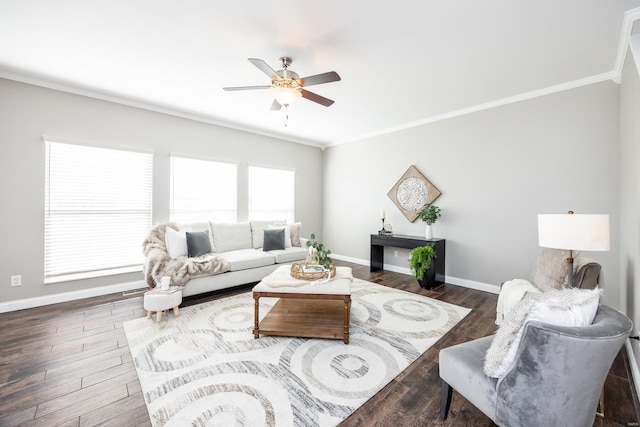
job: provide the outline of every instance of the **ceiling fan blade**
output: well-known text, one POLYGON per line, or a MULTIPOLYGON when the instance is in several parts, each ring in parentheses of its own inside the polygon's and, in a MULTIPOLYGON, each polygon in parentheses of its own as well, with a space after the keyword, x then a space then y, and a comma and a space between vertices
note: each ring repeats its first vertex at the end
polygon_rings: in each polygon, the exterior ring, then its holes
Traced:
POLYGON ((331 106, 334 102, 333 100, 323 97, 315 93, 308 91, 304 89, 301 89, 302 97, 303 97, 309 100, 320 104, 326 107, 327 107, 331 106))
POLYGON ((276 111, 281 109, 281 104, 279 104, 274 98, 274 100, 271 106, 270 110, 272 111, 276 111))
POLYGON ((271 80, 275 80, 277 81, 282 79, 277 73, 277 72, 270 67, 266 62, 260 59, 252 58, 248 58, 249 61, 255 66, 271 78, 271 80))
POLYGON ((266 85, 265 85, 263 86, 252 86, 232 87, 224 87, 223 90, 228 91, 250 90, 263 89, 267 89, 271 87, 266 85))
POLYGON ((311 76, 305 77, 301 79, 301 86, 305 87, 313 85, 332 82, 341 80, 340 76, 334 71, 330 71, 332 72, 328 72, 311 76))

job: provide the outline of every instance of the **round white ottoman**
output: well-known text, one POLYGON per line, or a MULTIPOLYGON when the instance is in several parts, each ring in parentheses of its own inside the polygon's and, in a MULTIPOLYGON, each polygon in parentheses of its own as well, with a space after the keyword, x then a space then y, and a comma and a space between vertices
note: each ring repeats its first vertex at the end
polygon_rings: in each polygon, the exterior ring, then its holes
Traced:
POLYGON ((147 310, 147 318, 151 318, 153 312, 156 312, 156 322, 161 322, 163 311, 166 310, 173 309, 175 315, 179 317, 179 306, 182 302, 182 290, 178 290, 171 293, 151 292, 147 292, 144 294, 143 303, 144 309, 147 310))

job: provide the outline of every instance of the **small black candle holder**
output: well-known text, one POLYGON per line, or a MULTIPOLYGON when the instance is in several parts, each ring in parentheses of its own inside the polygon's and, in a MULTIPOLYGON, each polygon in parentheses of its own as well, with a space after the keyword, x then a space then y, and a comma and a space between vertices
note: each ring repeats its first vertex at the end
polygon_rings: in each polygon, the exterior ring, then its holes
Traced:
POLYGON ((383 218, 381 218, 382 224, 382 228, 378 231, 378 235, 392 235, 392 232, 390 231, 385 230, 385 219, 383 218))

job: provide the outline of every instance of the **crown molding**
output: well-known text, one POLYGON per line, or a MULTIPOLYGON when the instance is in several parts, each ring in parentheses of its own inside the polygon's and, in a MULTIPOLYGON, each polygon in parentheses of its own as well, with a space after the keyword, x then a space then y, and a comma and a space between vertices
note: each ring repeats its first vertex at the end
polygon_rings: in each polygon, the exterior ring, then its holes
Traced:
POLYGON ((327 147, 332 146, 340 145, 390 133, 465 115, 527 100, 580 87, 614 79, 614 72, 610 72, 601 74, 533 91, 461 109, 436 115, 430 117, 400 125, 361 135, 356 137, 327 144, 327 147))
POLYGON ((49 80, 43 77, 39 77, 5 69, 0 68, 0 78, 33 85, 63 92, 87 97, 163 114, 204 123, 263 136, 310 146, 322 149, 325 145, 321 143, 299 138, 293 138, 280 133, 271 132, 254 128, 233 122, 218 120, 193 113, 184 111, 171 107, 136 100, 120 96, 104 93, 70 84, 49 80))
POLYGON ((621 79, 622 72, 628 49, 632 29, 636 20, 640 20, 640 8, 635 8, 625 12, 620 37, 616 59, 616 61, 613 72, 613 81, 619 84, 621 79))

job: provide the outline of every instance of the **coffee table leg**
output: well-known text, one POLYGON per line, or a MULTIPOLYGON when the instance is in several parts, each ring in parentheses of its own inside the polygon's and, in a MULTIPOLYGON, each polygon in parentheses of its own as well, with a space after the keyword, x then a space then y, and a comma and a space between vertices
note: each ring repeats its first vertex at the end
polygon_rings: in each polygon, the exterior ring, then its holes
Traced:
POLYGON ((260 295, 259 293, 255 293, 253 294, 254 300, 254 328, 253 332, 254 336, 254 340, 259 338, 259 301, 260 295))
POLYGON ((349 339, 350 331, 349 333, 350 321, 350 313, 351 299, 349 294, 344 297, 344 325, 343 340, 345 344, 349 344, 349 339))

